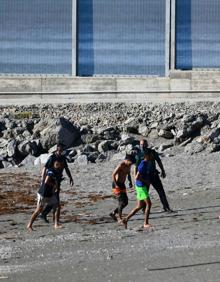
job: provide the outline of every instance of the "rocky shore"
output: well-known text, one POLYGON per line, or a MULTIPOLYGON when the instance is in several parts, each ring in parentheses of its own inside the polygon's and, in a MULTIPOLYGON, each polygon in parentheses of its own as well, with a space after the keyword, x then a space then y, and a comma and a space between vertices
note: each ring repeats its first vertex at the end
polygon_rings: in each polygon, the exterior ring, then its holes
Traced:
MULTIPOLYGON (((62 281, 71 282, 92 281, 97 282, 132 281, 211 282, 219 282, 220 230, 219 218, 220 212, 220 191, 219 187, 220 177, 219 155, 220 145, 220 103, 202 102, 190 104, 185 103, 173 104, 75 104, 19 106, 0 107, 0 184, 0 280, 30 282, 41 281, 62 281), (133 150, 141 137, 146 137, 150 145, 155 147, 161 156, 167 175, 163 182, 170 205, 176 213, 168 214, 161 211, 161 205, 155 190, 150 188, 152 206, 150 221, 155 227, 154 231, 144 231, 140 227, 143 223, 143 214, 139 213, 130 221, 126 230, 111 219, 108 213, 118 204, 112 196, 111 185, 111 175, 114 168, 123 158, 125 153, 133 150), (34 225, 35 232, 26 231, 26 225, 36 205, 36 193, 40 184, 40 164, 45 161, 57 142, 65 144, 70 170, 74 179, 74 187, 70 187, 66 174, 61 187, 61 221, 64 228, 54 231, 51 214, 49 225, 38 218, 34 225)), ((136 202, 135 192, 128 190, 129 203, 124 211, 125 215, 133 208, 136 202)))
POLYGON ((183 151, 189 154, 196 154, 202 152, 207 152, 212 153, 220 150, 220 103, 208 102, 199 102, 192 104, 185 103, 169 104, 132 104, 120 103, 116 104, 104 103, 82 104, 35 105, 27 106, 14 106, 0 107, 0 168, 5 168, 11 166, 18 166, 34 164, 38 164, 47 158, 48 154, 54 150, 54 145, 58 142, 62 143, 65 147, 68 160, 71 163, 76 161, 80 163, 97 162, 108 160, 118 154, 122 155, 126 152, 130 152, 138 144, 138 140, 142 137, 146 137, 156 148, 159 152, 169 156, 183 151))

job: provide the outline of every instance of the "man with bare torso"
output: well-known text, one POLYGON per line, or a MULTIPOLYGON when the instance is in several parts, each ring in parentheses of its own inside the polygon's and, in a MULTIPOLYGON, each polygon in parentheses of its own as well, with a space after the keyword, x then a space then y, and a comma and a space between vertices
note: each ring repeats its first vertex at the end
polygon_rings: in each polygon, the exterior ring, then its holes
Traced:
POLYGON ((126 207, 128 203, 128 199, 126 190, 125 181, 128 176, 129 184, 130 189, 132 186, 132 182, 130 172, 131 167, 135 162, 135 158, 131 155, 126 155, 126 156, 125 160, 118 165, 114 171, 112 175, 113 180, 112 187, 113 192, 115 196, 118 200, 118 206, 114 211, 110 213, 110 215, 114 220, 119 222, 120 224, 122 221, 122 210, 126 207), (116 216, 116 215, 118 215, 118 220, 116 216))

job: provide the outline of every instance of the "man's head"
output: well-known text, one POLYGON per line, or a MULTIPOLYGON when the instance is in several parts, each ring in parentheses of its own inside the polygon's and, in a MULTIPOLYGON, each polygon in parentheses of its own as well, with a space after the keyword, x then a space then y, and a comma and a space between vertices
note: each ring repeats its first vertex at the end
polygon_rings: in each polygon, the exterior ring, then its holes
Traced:
POLYGON ((146 139, 141 139, 140 142, 140 148, 143 152, 147 147, 148 149, 148 143, 146 139))
POLYGON ((63 145, 61 144, 57 144, 56 153, 57 155, 61 156, 63 152, 63 145))
POLYGON ((136 161, 135 156, 131 154, 126 154, 125 161, 125 162, 127 165, 131 165, 135 163, 136 161))

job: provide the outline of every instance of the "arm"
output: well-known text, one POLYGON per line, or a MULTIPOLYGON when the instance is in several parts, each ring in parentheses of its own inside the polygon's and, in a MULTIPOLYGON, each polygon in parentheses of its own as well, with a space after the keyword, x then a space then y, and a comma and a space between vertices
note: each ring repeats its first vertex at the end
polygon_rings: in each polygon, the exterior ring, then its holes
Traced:
POLYGON ((112 177, 113 181, 115 185, 115 187, 117 187, 117 183, 116 176, 120 171, 122 169, 122 165, 120 165, 122 164, 118 165, 114 171, 113 170, 112 177))
POLYGON ((138 167, 141 161, 140 157, 137 155, 136 154, 135 160, 136 158, 136 162, 134 166, 134 177, 135 177, 138 171, 138 167))
POLYGON ((46 163, 42 171, 41 178, 42 183, 44 180, 45 182, 45 180, 47 169, 51 168, 53 163, 53 155, 51 155, 46 162, 46 163))
POLYGON ((46 176, 46 172, 47 168, 45 167, 44 167, 41 174, 41 182, 43 182, 44 181, 46 176))
POLYGON ((161 177, 164 178, 166 177, 166 174, 161 160, 158 154, 159 153, 156 153, 155 158, 156 161, 161 170, 161 177))
POLYGON ((129 182, 129 188, 132 188, 133 186, 132 182, 131 173, 129 172, 127 177, 129 182))
POLYGON ((73 186, 74 184, 72 176, 68 167, 67 165, 65 168, 66 173, 68 176, 70 180, 70 185, 73 186))
POLYGON ((50 176, 47 175, 45 179, 45 182, 44 183, 48 185, 50 185, 50 176))

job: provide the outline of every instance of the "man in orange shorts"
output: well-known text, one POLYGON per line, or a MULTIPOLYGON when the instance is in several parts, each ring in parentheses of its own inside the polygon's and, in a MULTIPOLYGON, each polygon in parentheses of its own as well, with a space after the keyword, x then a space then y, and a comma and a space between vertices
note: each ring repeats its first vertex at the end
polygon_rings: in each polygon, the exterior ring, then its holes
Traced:
POLYGON ((125 182, 127 177, 128 177, 129 183, 129 187, 132 188, 132 182, 130 172, 131 167, 135 162, 135 157, 131 155, 126 155, 125 160, 117 166, 112 175, 113 181, 112 186, 113 192, 115 196, 118 200, 118 206, 114 211, 110 213, 110 215, 114 220, 120 222, 118 223, 122 223, 122 213, 123 209, 127 206, 128 202, 127 192, 126 189, 125 182), (118 214, 118 220, 117 218, 116 214, 117 216, 118 214))

